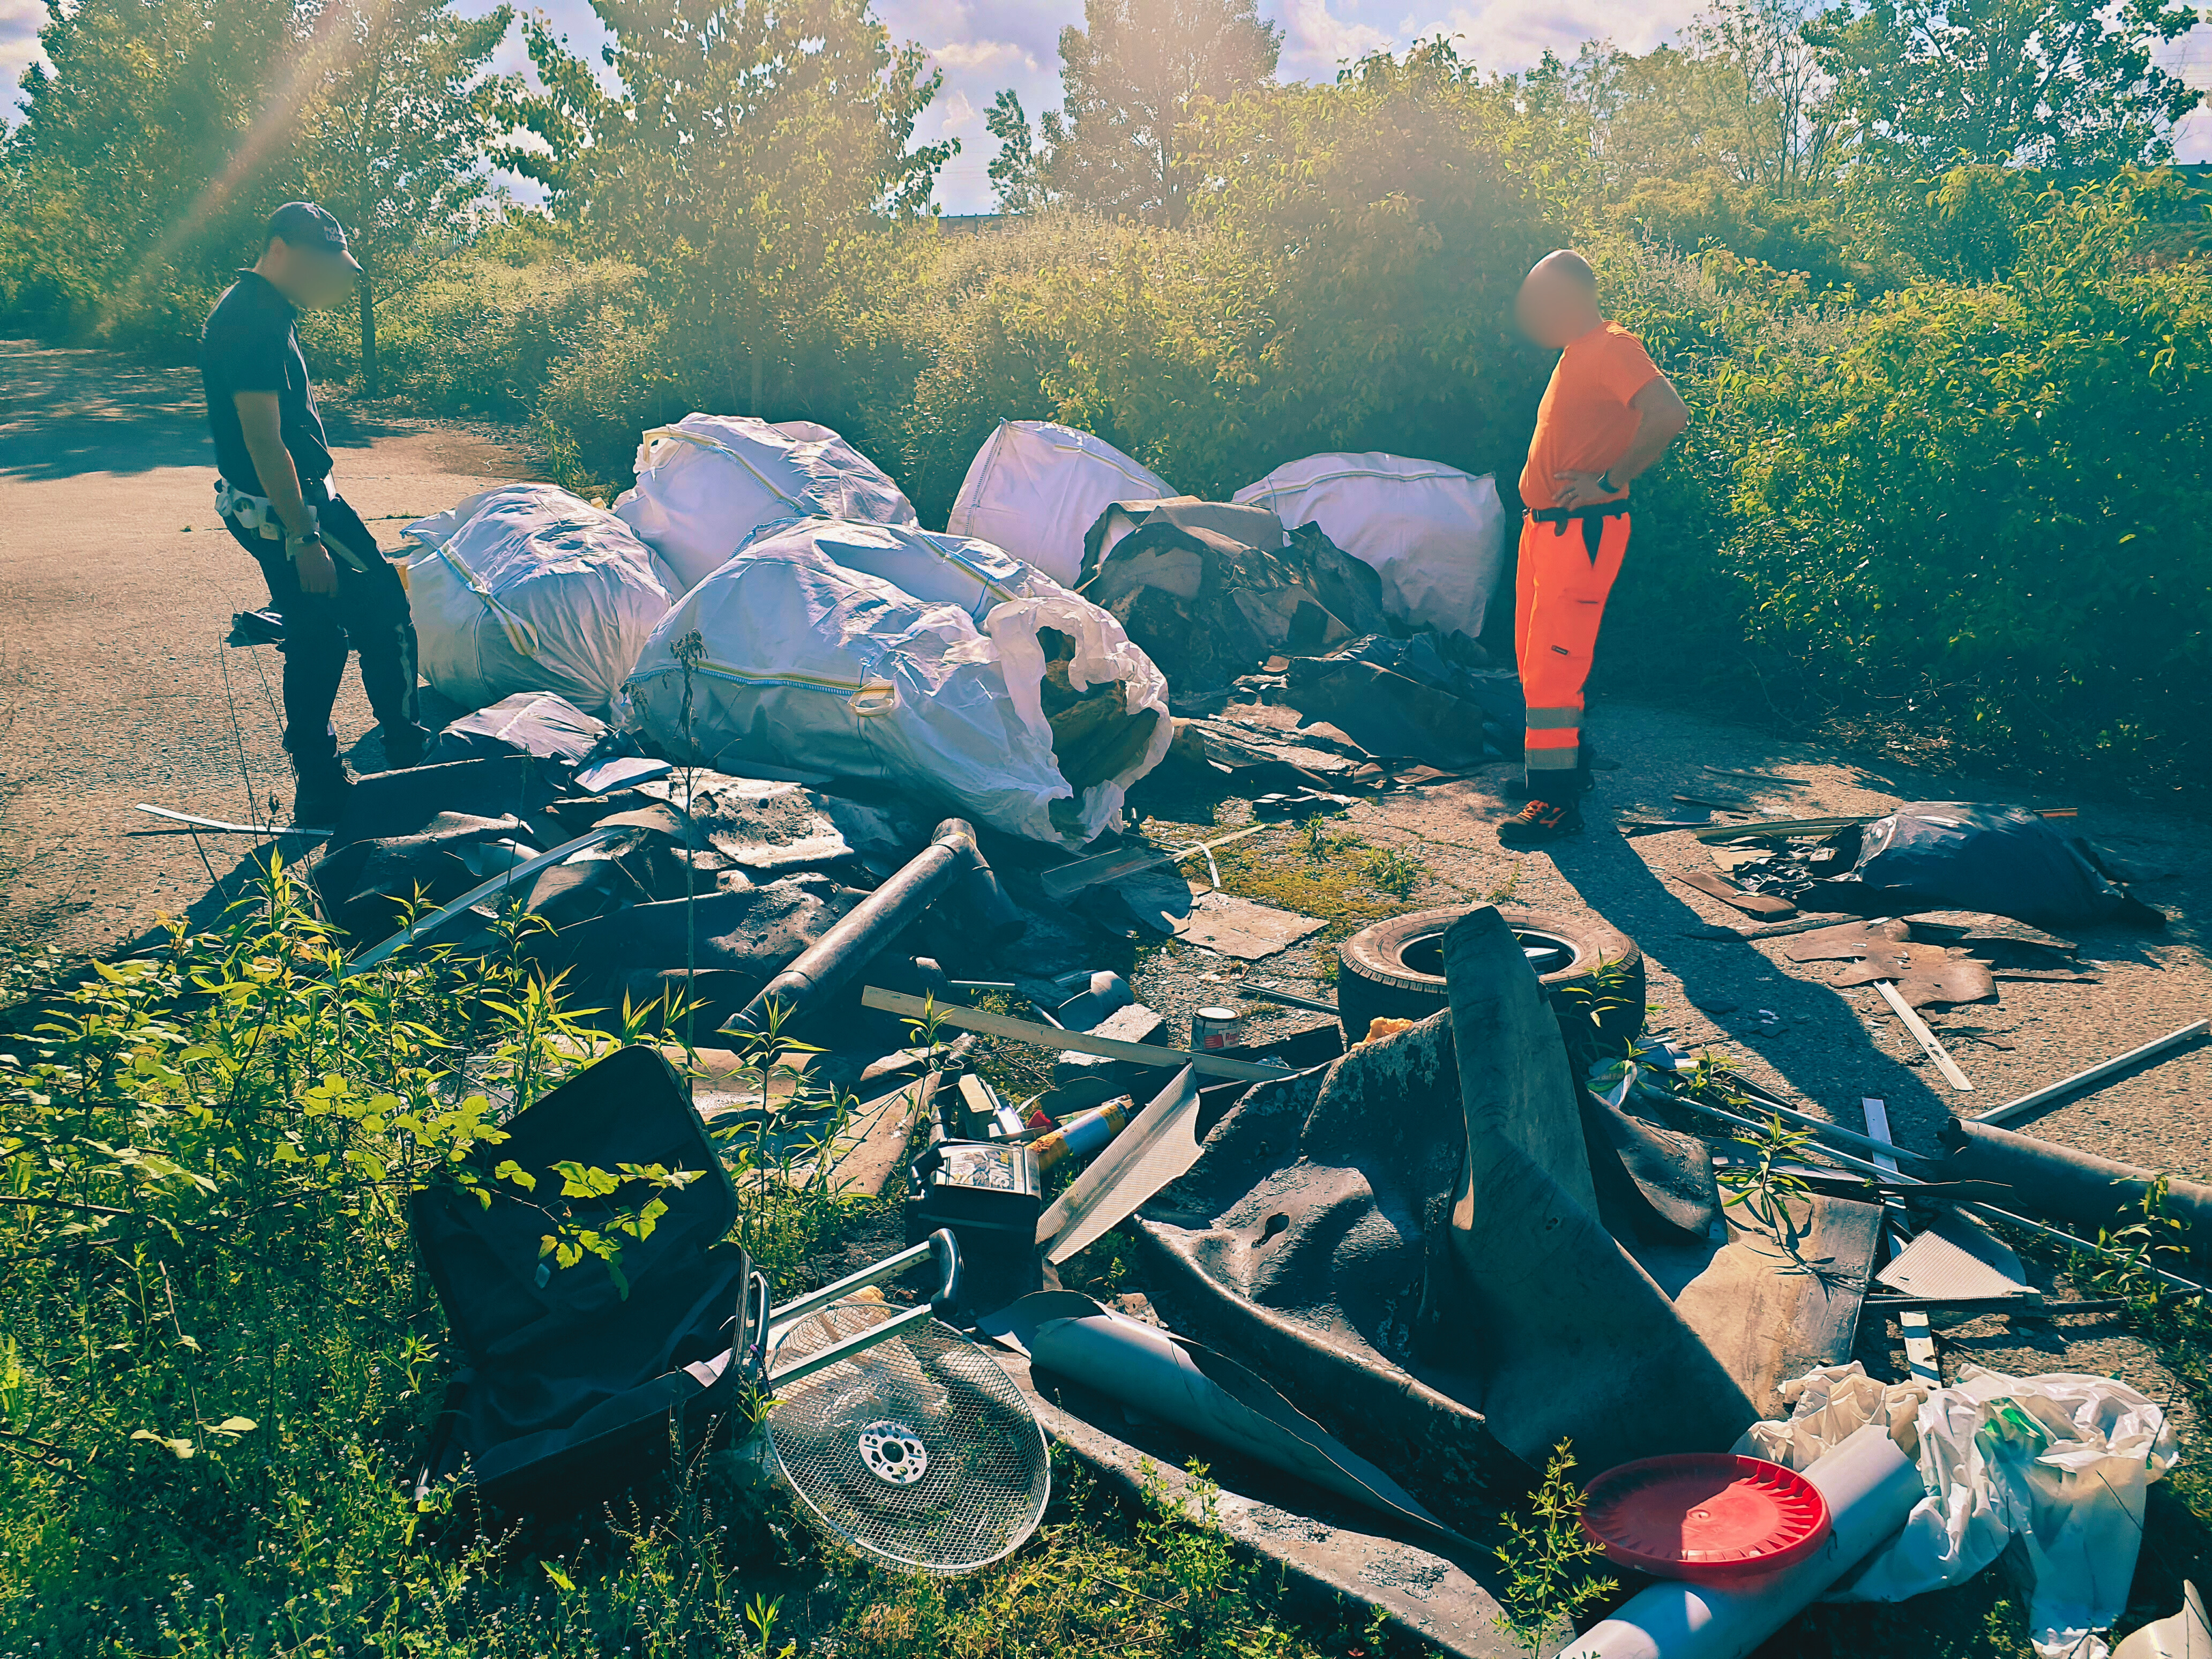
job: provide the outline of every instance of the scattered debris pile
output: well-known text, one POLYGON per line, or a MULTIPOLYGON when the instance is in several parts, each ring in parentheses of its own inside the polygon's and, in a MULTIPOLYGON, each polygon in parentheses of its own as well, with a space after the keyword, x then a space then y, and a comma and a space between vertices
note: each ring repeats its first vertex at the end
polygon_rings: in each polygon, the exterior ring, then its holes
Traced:
POLYGON ((1700 829, 1697 839, 1716 845, 1715 858, 1729 878, 1693 871, 1676 878, 1751 915, 1767 919, 1787 918, 1801 908, 1866 915, 1949 908, 1988 912, 2049 927, 2115 925, 2161 929, 2166 915, 2129 894, 2112 868, 2084 837, 2062 835, 2047 816, 2017 807, 1955 803, 1914 803, 1877 818, 1787 820, 1700 829))
POLYGON ((1380 582, 1370 569, 1343 555, 1314 526, 1286 537, 1281 522, 1267 510, 1185 498, 1163 501, 1116 503, 1098 518, 1088 537, 1079 592, 1113 613, 1181 689, 1192 692, 1225 685, 1280 651, 1302 655, 1324 651, 1383 626, 1380 582))

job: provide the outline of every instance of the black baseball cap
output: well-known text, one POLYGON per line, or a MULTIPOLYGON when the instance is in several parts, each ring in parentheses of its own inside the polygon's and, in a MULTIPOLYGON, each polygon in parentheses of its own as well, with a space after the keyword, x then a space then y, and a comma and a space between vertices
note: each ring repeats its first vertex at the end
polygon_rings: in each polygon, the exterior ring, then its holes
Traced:
POLYGON ((346 234, 337 219, 320 205, 302 201, 283 204, 270 215, 266 226, 267 238, 283 240, 290 246, 305 248, 331 255, 349 269, 360 270, 359 263, 349 251, 346 234))

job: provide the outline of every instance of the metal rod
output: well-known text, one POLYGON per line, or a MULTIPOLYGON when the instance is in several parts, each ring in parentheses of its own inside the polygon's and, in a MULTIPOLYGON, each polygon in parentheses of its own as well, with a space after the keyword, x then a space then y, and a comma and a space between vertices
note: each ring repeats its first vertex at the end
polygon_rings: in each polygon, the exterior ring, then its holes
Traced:
POLYGON ((185 827, 214 833, 246 834, 265 837, 290 836, 309 839, 327 839, 333 832, 328 829, 293 826, 265 826, 229 822, 187 814, 141 802, 134 810, 185 827))
POLYGON ((1735 1085, 1757 1103, 1788 1121, 1810 1130, 1825 1140, 1838 1141, 1870 1154, 1879 1164, 1888 1155, 1898 1154, 1926 1165, 1942 1162, 1939 1158, 1900 1148, 1887 1140, 1858 1133, 1838 1125, 1803 1114, 1784 1105, 1740 1079, 1735 1085))
POLYGON ((2094 1066, 2076 1074, 1975 1115, 1973 1121, 1984 1123, 1996 1123, 2033 1109, 2071 1091, 2102 1079, 2211 1029, 2212 1020, 2200 1019, 2127 1053, 2094 1066))
POLYGON ((925 1305, 900 1312, 890 1319, 771 1373, 765 1381, 769 1390, 804 1379, 876 1346, 934 1317, 932 1307, 925 1305))
POLYGON ((1972 1091, 1975 1087, 1918 1014, 1907 1005, 1889 981, 1875 981, 1876 988, 1948 1082, 1960 1091, 1972 1091))
POLYGON ((375 965, 412 942, 439 929, 476 904, 506 890, 519 880, 564 860, 580 852, 620 838, 630 831, 624 826, 599 826, 569 842, 520 864, 475 888, 436 912, 420 919, 380 945, 340 967, 335 976, 341 981, 375 965))
POLYGON ((930 1018, 954 1028, 1029 1042, 1045 1048, 1095 1054, 1150 1067, 1173 1069, 1189 1065, 1204 1074, 1257 1082, 1276 1080, 1288 1074, 1287 1067, 1261 1066, 1222 1055, 1099 1037, 1085 1032, 1060 1030, 979 1010, 935 1006, 926 1000, 871 986, 863 988, 862 1005, 917 1019, 930 1018))
POLYGON ((859 1290, 883 1283, 937 1254, 939 1248, 932 1237, 772 1310, 768 1319, 772 1328, 782 1328, 859 1290))
POLYGON ((1302 1010, 1338 1016, 1340 1012, 1335 1004, 1282 992, 1263 986, 1256 987, 1239 986, 1237 994, 1242 1000, 1275 1003, 1302 1010))

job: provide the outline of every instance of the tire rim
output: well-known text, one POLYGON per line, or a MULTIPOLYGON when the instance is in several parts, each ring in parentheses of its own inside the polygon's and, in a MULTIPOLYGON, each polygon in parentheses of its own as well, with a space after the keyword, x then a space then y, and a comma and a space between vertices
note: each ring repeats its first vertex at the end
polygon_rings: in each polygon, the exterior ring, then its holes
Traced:
MULTIPOLYGON (((1539 979, 1570 968, 1578 955, 1577 946, 1565 939, 1535 929, 1515 928, 1512 933, 1539 979)), ((1443 930, 1411 938, 1400 951, 1400 959, 1407 970, 1440 981, 1444 977, 1442 948, 1443 930)))

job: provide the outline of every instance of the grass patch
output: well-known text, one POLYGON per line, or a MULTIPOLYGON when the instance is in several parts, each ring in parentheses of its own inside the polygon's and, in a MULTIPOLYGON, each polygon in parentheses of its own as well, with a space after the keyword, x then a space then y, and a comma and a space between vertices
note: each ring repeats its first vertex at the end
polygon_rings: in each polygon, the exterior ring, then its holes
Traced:
MULTIPOLYGON (((478 956, 434 951, 332 985, 337 946, 281 866, 221 927, 14 1010, 0 1050, 0 1653, 174 1659, 704 1659, 704 1655, 976 1656, 1372 1655, 1358 1620, 1304 1624, 1284 1611, 1279 1587, 1162 1501, 1121 1502, 1062 1459, 1048 1528, 1003 1567, 951 1583, 890 1577, 819 1541, 742 1449, 707 1449, 618 1505, 567 1521, 486 1531, 442 1488, 418 1503, 404 1488, 458 1360, 404 1220, 414 1191, 465 1176, 469 1152, 501 1139, 500 1121, 618 1043, 680 1032, 682 1012, 659 1006, 599 1031, 526 969, 527 918, 510 918, 478 956)), ((803 1136, 738 1121, 717 1142, 741 1199, 737 1229, 787 1293, 851 1266, 845 1254, 896 1225, 894 1210, 794 1174, 815 1163, 803 1136)), ((1110 1296, 1130 1274, 1121 1240, 1106 1240, 1073 1265, 1071 1280, 1110 1296)), ((618 1260, 619 1233, 587 1239, 549 1217, 568 1246, 618 1260)))

